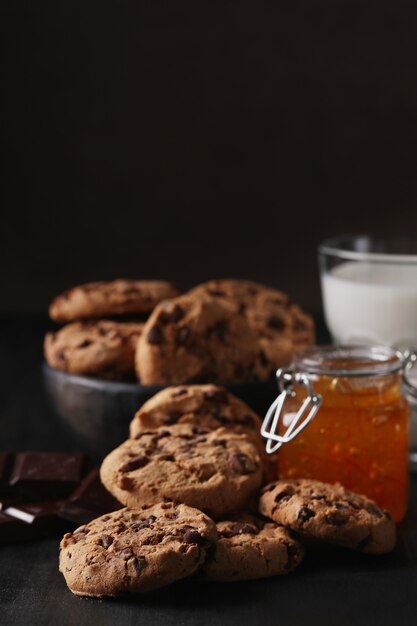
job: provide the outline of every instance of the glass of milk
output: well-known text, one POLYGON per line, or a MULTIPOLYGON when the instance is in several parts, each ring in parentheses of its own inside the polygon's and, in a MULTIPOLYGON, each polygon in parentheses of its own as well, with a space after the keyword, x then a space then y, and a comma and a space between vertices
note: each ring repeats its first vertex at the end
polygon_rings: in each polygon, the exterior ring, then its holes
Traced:
MULTIPOLYGON (((319 258, 321 282, 325 319, 334 342, 340 344, 383 345, 397 348, 401 350, 417 349, 417 240, 381 240, 365 235, 341 236, 325 241, 319 247, 319 258)), ((409 386, 405 392, 412 408, 411 427, 411 460, 417 463, 417 391, 413 394, 409 386)), ((417 386, 417 365, 413 369, 413 376, 417 386)))
POLYGON ((417 347, 417 241, 401 240, 385 241, 377 240, 365 235, 345 236, 325 241, 319 246, 320 273, 326 323, 335 343, 348 344, 386 345, 403 349, 417 347))

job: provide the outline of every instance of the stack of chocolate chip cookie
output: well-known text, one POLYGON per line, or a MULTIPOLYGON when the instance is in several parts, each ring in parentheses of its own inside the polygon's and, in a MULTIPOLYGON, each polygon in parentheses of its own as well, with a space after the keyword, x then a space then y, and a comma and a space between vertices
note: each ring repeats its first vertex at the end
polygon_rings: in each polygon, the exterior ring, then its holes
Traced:
POLYGON ((131 422, 130 438, 105 458, 100 471, 102 483, 126 508, 105 515, 65 535, 61 543, 60 568, 70 589, 77 595, 98 596, 115 596, 128 592, 146 592, 198 573, 200 580, 234 581, 260 578, 287 573, 302 561, 304 540, 333 544, 374 554, 390 551, 395 544, 395 526, 390 517, 367 498, 345 491, 341 486, 325 484, 310 480, 276 481, 264 486, 271 474, 271 468, 265 458, 259 433, 260 419, 249 407, 222 388, 211 385, 182 386, 166 388, 142 406, 131 422))
POLYGON ((45 356, 49 365, 67 372, 90 375, 110 379, 119 379, 135 375, 143 385, 162 385, 209 382, 227 384, 267 380, 277 368, 288 363, 296 351, 314 342, 314 325, 311 317, 305 313, 284 294, 271 288, 248 281, 236 280, 215 280, 199 285, 184 295, 179 295, 172 285, 163 281, 119 280, 109 282, 91 283, 74 288, 57 297, 51 304, 50 315, 55 322, 68 324, 58 331, 47 335, 45 341, 45 356))

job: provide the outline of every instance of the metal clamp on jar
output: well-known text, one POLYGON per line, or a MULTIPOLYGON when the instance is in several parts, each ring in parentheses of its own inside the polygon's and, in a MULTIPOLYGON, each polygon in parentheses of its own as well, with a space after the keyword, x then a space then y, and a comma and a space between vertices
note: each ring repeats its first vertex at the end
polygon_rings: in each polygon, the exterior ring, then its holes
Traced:
POLYGON ((417 358, 416 352, 402 353, 393 349, 383 347, 341 346, 312 347, 299 355, 290 368, 278 370, 277 375, 280 393, 268 411, 263 422, 261 432, 267 441, 266 449, 269 454, 279 449, 278 469, 281 479, 312 478, 328 482, 341 482, 345 487, 373 498, 380 506, 389 510, 397 522, 405 515, 408 496, 409 405, 402 392, 403 376, 410 385, 408 374, 417 358))

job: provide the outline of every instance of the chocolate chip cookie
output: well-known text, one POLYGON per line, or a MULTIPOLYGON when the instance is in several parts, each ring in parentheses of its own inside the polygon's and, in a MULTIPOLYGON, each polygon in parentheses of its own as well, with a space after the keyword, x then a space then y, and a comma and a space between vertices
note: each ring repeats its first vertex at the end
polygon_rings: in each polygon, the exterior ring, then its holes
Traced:
POLYGON ((239 435, 222 428, 212 431, 187 424, 181 424, 142 432, 134 439, 127 440, 104 459, 100 472, 101 479, 105 487, 123 504, 133 507, 149 506, 166 498, 198 508, 213 517, 218 517, 230 511, 243 508, 248 500, 261 487, 263 467, 255 446, 245 435, 239 435))
POLYGON ((304 553, 303 547, 290 531, 284 527, 248 513, 239 513, 217 523, 218 540, 214 555, 209 557, 202 569, 203 577, 210 580, 225 581, 250 580, 288 573, 300 564, 304 553))
POLYGON ((245 403, 222 387, 210 385, 194 385, 169 387, 159 392, 144 404, 134 417, 130 426, 130 435, 133 439, 141 432, 163 426, 188 423, 209 430, 214 430, 222 426, 237 433, 246 434, 255 444, 264 464, 268 469, 267 475, 271 481, 276 475, 276 456, 266 454, 264 442, 260 434, 261 418, 245 403))
POLYGON ((227 301, 234 309, 238 313, 245 318, 257 334, 262 348, 261 377, 267 377, 279 367, 288 363, 291 359, 295 351, 314 343, 314 323, 312 317, 302 311, 300 307, 292 303, 285 293, 251 281, 228 279, 220 279, 210 281, 197 286, 189 292, 194 297, 210 297, 220 301, 227 301))
POLYGON ((60 545, 60 569, 71 591, 78 596, 117 596, 128 592, 143 593, 169 584, 194 573, 205 560, 207 553, 216 541, 216 527, 214 522, 200 511, 186 506, 169 503, 161 503, 145 510, 125 508, 103 516, 64 536, 60 545))
POLYGON ((46 360, 49 365, 57 369, 75 374, 92 375, 107 379, 119 379, 134 374, 134 364, 135 352, 138 340, 143 328, 143 323, 137 322, 120 322, 101 320, 100 321, 76 322, 67 325, 56 332, 51 332, 46 335, 44 345, 44 351, 46 360))
POLYGON ((391 551, 394 547, 396 540, 396 529, 389 513, 380 509, 372 500, 346 490, 339 484, 329 484, 307 479, 301 479, 296 481, 280 480, 265 487, 260 498, 259 509, 262 514, 296 531, 302 536, 368 553, 379 554, 391 551))
POLYGON ((212 299, 183 296, 162 303, 156 307, 145 325, 138 347, 136 358, 136 369, 138 377, 142 384, 173 384, 207 382, 234 383, 253 380, 256 374, 256 366, 260 351, 257 335, 243 317, 236 315, 234 309, 226 302, 218 302, 212 299))
POLYGON ((68 322, 91 318, 110 317, 121 315, 149 314, 157 304, 164 299, 174 297, 178 294, 177 290, 167 281, 119 279, 111 281, 105 281, 88 283, 72 288, 55 298, 51 304, 49 310, 50 317, 57 322, 68 322))

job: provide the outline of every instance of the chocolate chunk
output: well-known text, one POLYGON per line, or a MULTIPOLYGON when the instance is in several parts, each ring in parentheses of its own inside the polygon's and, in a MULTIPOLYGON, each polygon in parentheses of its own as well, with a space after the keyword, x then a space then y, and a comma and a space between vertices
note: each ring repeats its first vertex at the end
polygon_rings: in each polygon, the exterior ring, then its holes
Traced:
POLYGON ((294 491, 289 489, 285 490, 284 490, 276 495, 274 499, 276 503, 287 501, 294 495, 294 491))
POLYGON ((86 456, 82 454, 39 452, 20 452, 15 454, 14 461, 11 465, 9 483, 15 495, 28 500, 56 499, 67 496, 79 483, 84 473, 87 462, 86 456))
POLYGON ((238 522, 233 525, 232 530, 233 535, 244 534, 258 534, 258 529, 253 525, 248 523, 238 522))
POLYGON ((0 543, 6 543, 36 539, 63 533, 65 529, 62 521, 57 514, 62 501, 50 501, 18 505, 18 504, 6 508, 5 511, 0 513, 0 543))
POLYGON ((175 334, 175 338, 177 345, 186 345, 189 341, 191 334, 190 328, 187 326, 183 326, 179 328, 178 328, 175 334))
POLYGON ((192 430, 193 434, 202 435, 208 434, 209 431, 206 429, 199 427, 195 426, 197 427, 193 427, 192 430))
POLYGON ((130 472, 145 466, 148 462, 148 458, 144 455, 139 455, 124 463, 119 469, 119 471, 124 472, 130 472))
POLYGON ((100 541, 101 545, 106 549, 108 549, 112 544, 114 540, 112 536, 106 534, 101 536, 100 541))
POLYGON ((183 388, 175 390, 171 393, 171 397, 178 397, 187 394, 187 389, 183 388))
POLYGON ((227 447, 227 443, 226 440, 222 439, 214 439, 213 442, 214 445, 223 446, 221 447, 225 448, 227 447))
POLYGON ((153 345, 158 345, 162 344, 164 340, 164 336, 161 327, 157 325, 155 325, 148 331, 147 338, 147 342, 153 345))
POLYGON ((139 556, 138 556, 131 558, 128 562, 133 565, 133 566, 136 571, 137 575, 140 575, 147 563, 145 557, 139 556))
POLYGON ((325 495, 323 494, 314 494, 309 497, 313 500, 325 500, 327 499, 325 495))
POLYGON ((59 510, 59 514, 62 518, 78 524, 84 524, 101 515, 122 508, 122 504, 117 501, 103 486, 100 480, 98 469, 93 469, 89 473, 82 481, 75 491, 71 495, 61 506, 59 510))
POLYGON ((337 510, 333 511, 332 511, 325 516, 326 522, 331 525, 338 526, 338 527, 343 525, 347 523, 348 519, 346 515, 341 512, 337 510))
POLYGON ((277 331, 282 331, 285 327, 285 325, 283 319, 275 315, 268 317, 268 324, 269 328, 270 328, 277 331))
POLYGON ((214 390, 206 391, 203 395, 204 399, 215 403, 228 404, 229 400, 227 391, 223 389, 216 389, 214 390))
POLYGON ((242 453, 233 453, 229 455, 229 462, 233 470, 238 473, 243 474, 249 474, 254 473, 256 468, 253 463, 249 457, 242 453))
POLYGON ((135 532, 144 528, 149 528, 152 523, 156 520, 155 516, 151 515, 140 522, 138 522, 132 525, 132 528, 135 532))
POLYGON ((183 413, 182 411, 178 410, 172 410, 174 411, 170 411, 168 415, 164 418, 164 424, 170 425, 175 423, 182 417, 183 413))
POLYGON ((81 343, 77 345, 77 349, 82 349, 87 347, 93 344, 93 341, 89 339, 86 339, 81 342, 81 343))
POLYGON ((176 461, 175 460, 175 458, 173 454, 167 454, 163 453, 158 456, 158 460, 162 460, 172 462, 176 461))
POLYGON ((315 516, 316 514, 314 511, 306 506, 303 506, 299 511, 297 517, 298 520, 303 523, 307 521, 311 518, 315 516))
POLYGON ((209 328, 207 332, 208 336, 213 336, 218 339, 222 343, 224 343, 229 332, 228 324, 226 320, 220 320, 213 325, 213 326, 209 328))
POLYGON ((371 503, 367 503, 365 506, 366 511, 370 513, 373 516, 379 518, 383 517, 383 514, 380 509, 377 508, 376 505, 375 505, 371 503))
POLYGON ((225 292, 219 289, 213 288, 208 289, 208 291, 209 294, 214 297, 222 297, 226 296, 225 292))
POLYGON ((201 545, 204 543, 204 539, 200 533, 195 529, 187 529, 184 534, 184 538, 183 539, 184 543, 189 544, 194 544, 201 545))

